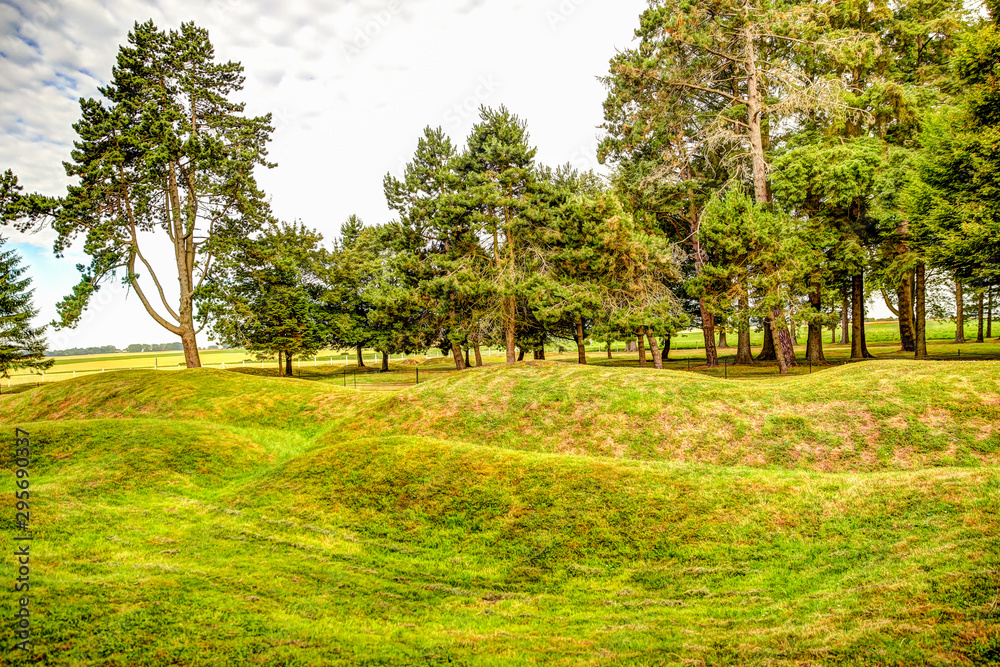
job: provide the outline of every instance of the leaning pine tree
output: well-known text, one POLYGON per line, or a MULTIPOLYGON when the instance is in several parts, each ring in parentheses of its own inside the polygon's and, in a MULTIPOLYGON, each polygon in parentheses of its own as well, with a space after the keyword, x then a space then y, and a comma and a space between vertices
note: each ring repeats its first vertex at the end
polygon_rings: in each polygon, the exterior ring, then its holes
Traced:
POLYGON ((253 236, 269 218, 268 207, 253 175, 257 166, 273 167, 266 159, 266 143, 271 132, 270 115, 246 118, 243 105, 230 99, 243 85, 242 65, 234 62, 217 63, 207 31, 187 22, 178 30, 165 32, 149 22, 133 26, 128 45, 120 48, 110 82, 99 90, 104 99, 81 99, 81 119, 74 125, 78 138, 65 171, 76 180, 63 198, 21 198, 32 205, 4 213, 5 221, 20 215, 20 227, 33 226, 40 217, 47 218, 58 235, 54 248, 58 257, 82 235, 90 266, 81 265, 81 281, 59 305, 60 326, 75 326, 94 292, 105 282, 123 279, 155 321, 182 340, 187 367, 201 366, 196 343, 195 295, 215 260, 229 251, 231 244, 253 236), (152 264, 152 255, 170 255, 166 268, 152 264), (169 288, 175 284, 180 294, 172 298, 169 288))
POLYGON ((33 290, 30 289, 31 279, 25 276, 26 267, 21 265, 20 257, 15 250, 1 250, 6 241, 0 237, 0 377, 9 378, 11 371, 25 368, 42 371, 52 366, 54 360, 45 360, 44 327, 32 327, 31 322, 38 313, 32 302, 33 290))

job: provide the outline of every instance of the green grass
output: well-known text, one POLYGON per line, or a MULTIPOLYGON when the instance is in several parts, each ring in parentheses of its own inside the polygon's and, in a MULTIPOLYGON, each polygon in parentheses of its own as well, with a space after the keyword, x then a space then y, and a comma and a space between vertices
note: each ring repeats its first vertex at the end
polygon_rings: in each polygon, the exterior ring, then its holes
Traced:
MULTIPOLYGON (((723 380, 691 373, 540 362, 454 373, 397 393, 363 393, 337 386, 334 378, 282 379, 213 370, 107 373, 0 397, 0 420, 31 432, 36 453, 32 463, 32 610, 40 665, 582 664, 587 665, 980 665, 1000 663, 1000 456, 998 363, 884 362, 832 369, 805 378, 723 380)), ((2 514, 2 548, 12 551, 13 514, 2 514)), ((12 469, 12 447, 3 448, 0 460, 12 469)))
MULTIPOLYGON (((149 370, 178 371, 185 366, 182 352, 148 352, 55 357, 53 367, 43 375, 31 372, 16 373, 0 386, 0 393, 19 391, 21 387, 64 380, 117 370, 149 370)), ((377 377, 369 373, 379 367, 380 356, 373 350, 363 351, 367 367, 361 375, 354 377, 354 352, 345 355, 343 351, 323 350, 311 358, 295 360, 294 373, 310 379, 341 380, 345 370, 361 389, 385 389, 400 382, 399 378, 377 377)), ((962 355, 986 355, 1000 358, 1000 345, 996 339, 983 344, 970 343, 954 345, 955 327, 954 322, 929 320, 926 324, 931 356, 958 357, 962 355)), ((227 369, 268 376, 277 376, 276 361, 257 362, 244 349, 228 350, 203 350, 199 352, 203 366, 227 369)), ((672 361, 667 367, 688 370, 688 358, 695 362, 694 371, 722 375, 722 371, 699 368, 696 360, 703 354, 704 340, 700 330, 689 330, 675 335, 672 340, 672 361)), ((899 338, 897 322, 867 322, 866 329, 869 345, 876 354, 897 357, 912 356, 895 353, 899 338)), ((557 340, 547 346, 547 358, 576 362, 575 342, 557 340)), ((418 358, 424 370, 453 368, 451 357, 441 357, 439 351, 432 349, 430 358, 418 358)), ((826 331, 824 338, 830 361, 836 363, 849 357, 849 347, 830 343, 830 334, 826 331)), ((637 354, 621 352, 626 344, 618 341, 612 345, 616 351, 614 364, 626 365, 637 364, 637 354)), ((413 373, 412 354, 403 364, 400 355, 392 355, 392 367, 407 376, 413 373)), ((737 375, 767 375, 775 372, 774 365, 766 364, 752 369, 733 369, 737 375)), ((593 361, 603 365, 605 345, 595 343, 586 347, 593 361)), ((486 364, 504 363, 497 348, 482 348, 486 364)), ((756 349, 762 345, 763 331, 751 331, 751 343, 756 349)), ((970 320, 966 326, 967 340, 975 341, 976 323, 970 320)), ((719 348, 720 358, 733 357, 732 348, 719 348)), ((792 373, 809 372, 804 365, 792 373)), ((799 338, 804 342, 805 332, 800 329, 799 338)), ((804 348, 798 347, 799 357, 804 356, 804 348)), ((730 342, 735 345, 735 333, 730 342)), ((412 381, 408 376, 405 383, 412 381)))
POLYGON ((678 371, 574 365, 555 362, 529 362, 510 368, 483 368, 358 405, 358 417, 345 421, 333 434, 346 440, 380 434, 427 436, 522 450, 753 467, 795 468, 831 472, 856 472, 948 466, 993 466, 1000 463, 996 442, 1000 434, 1000 362, 973 363, 875 361, 792 378, 738 378, 727 381, 678 371))

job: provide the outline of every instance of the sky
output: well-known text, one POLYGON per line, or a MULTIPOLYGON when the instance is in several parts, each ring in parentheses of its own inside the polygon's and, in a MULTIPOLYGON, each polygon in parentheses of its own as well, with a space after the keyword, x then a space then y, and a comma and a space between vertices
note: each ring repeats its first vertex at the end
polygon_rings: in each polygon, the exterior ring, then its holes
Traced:
MULTIPOLYGON (((478 119, 479 105, 506 107, 526 121, 540 163, 602 169, 595 159, 605 91, 598 78, 606 74, 611 56, 629 46, 647 0, 292 0, 279 3, 256 0, 78 0, 46 1, 0 0, 0 170, 13 169, 25 191, 61 196, 69 182, 62 165, 72 149, 81 98, 99 97, 98 87, 108 81, 117 51, 135 22, 151 19, 162 30, 190 21, 208 29, 218 60, 242 62, 247 82, 240 96, 250 116, 272 113, 275 130, 268 151, 277 168, 258 172, 258 179, 279 219, 300 220, 332 240, 351 213, 371 224, 392 220, 381 189, 385 173, 401 174, 425 126, 441 127, 460 145, 478 119)), ((155 323, 135 296, 117 283, 103 288, 78 328, 48 332, 48 349, 176 341, 175 337, 155 323)), ((0 234, 21 254, 33 282, 39 325, 55 318, 55 305, 79 279, 76 265, 90 263, 79 244, 61 258, 52 256, 53 231, 44 229, 29 235, 0 227, 0 234)), ((156 252, 151 238, 149 250, 164 263, 170 258, 156 252)))

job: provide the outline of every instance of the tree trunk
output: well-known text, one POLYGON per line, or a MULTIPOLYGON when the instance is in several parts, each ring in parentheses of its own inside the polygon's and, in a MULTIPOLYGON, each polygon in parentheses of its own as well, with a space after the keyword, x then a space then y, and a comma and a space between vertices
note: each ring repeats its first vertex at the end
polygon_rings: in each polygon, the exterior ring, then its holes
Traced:
POLYGON ((479 341, 478 343, 478 339, 474 344, 474 350, 476 365, 476 367, 483 367, 483 361, 479 341))
MULTIPOLYGON (((910 352, 915 352, 915 336, 914 327, 912 271, 906 271, 897 287, 897 315, 899 324, 901 351, 910 352)), ((909 222, 907 217, 900 215, 897 227, 897 236, 899 241, 896 251, 901 258, 910 252, 909 222)))
POLYGON ((965 336, 964 303, 963 288, 960 281, 956 281, 956 330, 955 343, 961 344, 966 342, 965 336))
POLYGON ((669 354, 671 350, 672 340, 672 334, 667 334, 663 340, 661 357, 665 361, 669 360, 669 354))
POLYGON ((837 328, 838 328, 836 324, 835 324, 831 326, 831 344, 836 344, 836 338, 837 328))
POLYGON ((189 327, 182 330, 180 335, 184 353, 185 362, 186 368, 200 368, 201 364, 196 339, 196 333, 192 321, 189 327))
POLYGON ((984 341, 985 305, 985 295, 983 291, 980 291, 978 297, 978 326, 976 343, 983 343, 984 341))
POLYGON ((910 352, 915 351, 915 343, 914 320, 912 293, 913 289, 911 272, 907 272, 897 289, 898 312, 901 347, 901 351, 910 352))
POLYGON ((770 336, 772 349, 779 366, 779 373, 786 374, 790 371, 783 347, 780 334, 782 330, 786 331, 780 309, 776 308, 772 308, 769 320, 770 326, 765 328, 770 329, 770 336))
POLYGON ((781 326, 775 327, 772 321, 772 329, 776 329, 778 333, 777 337, 781 347, 781 355, 779 355, 779 365, 783 358, 786 366, 792 367, 797 366, 795 352, 788 326, 785 325, 785 315, 781 309, 772 309, 772 316, 776 311, 780 317, 781 326))
POLYGON ((462 354, 461 348, 458 344, 453 342, 451 346, 452 348, 452 355, 454 359, 456 367, 456 370, 461 371, 466 369, 465 361, 462 354))
POLYGON ((646 365, 646 356, 644 340, 644 327, 639 327, 637 334, 637 346, 639 357, 639 367, 643 369, 646 365))
POLYGON ((865 316, 864 301, 864 278, 862 273, 852 277, 851 299, 852 303, 852 335, 851 360, 873 358, 867 349, 864 325, 865 316))
POLYGON ((842 330, 840 344, 846 345, 850 343, 849 333, 850 329, 848 303, 848 297, 846 291, 845 292, 842 304, 842 330))
POLYGON ((578 351, 578 363, 584 365, 588 364, 587 363, 585 341, 585 337, 582 319, 578 319, 576 326, 576 332, 574 335, 577 345, 578 351))
POLYGON ((365 367, 363 356, 363 349, 361 345, 356 346, 357 364, 358 367, 365 367))
MULTIPOLYGON (((823 350, 822 330, 821 325, 814 323, 811 317, 808 326, 808 335, 806 355, 806 359, 814 364, 825 363, 825 358, 823 350)), ((817 316, 821 313, 822 307, 822 291, 819 283, 813 283, 813 290, 809 295, 809 300, 815 315, 817 316)))
POLYGON ((613 359, 611 342, 609 341, 607 344, 607 351, 606 349, 608 359, 613 359))
POLYGON ((388 353, 383 351, 382 353, 381 368, 381 372, 389 372, 389 357, 388 353))
POLYGON ((741 295, 738 300, 739 314, 738 329, 737 352, 732 365, 754 365, 750 339, 750 327, 748 309, 747 296, 741 295))
POLYGON ((465 348, 464 361, 466 369, 471 367, 470 358, 470 348, 468 346, 465 348))
POLYGON ((661 353, 656 340, 655 336, 651 334, 648 328, 645 333, 649 343, 650 350, 652 354, 653 358, 654 369, 661 370, 663 369, 663 363, 661 353))
POLYGON ((923 359, 927 358, 926 338, 926 300, 925 277, 925 265, 922 263, 917 265, 914 279, 915 295, 915 358, 919 359, 923 359))
POLYGON ((277 372, 279 377, 283 376, 284 371, 283 360, 283 351, 279 349, 278 354, 277 372))
MULTIPOLYGON (((507 297, 505 307, 505 328, 506 350, 506 363, 514 363, 516 351, 515 338, 516 303, 514 297, 507 297)), ((521 350, 520 356, 515 360, 519 361, 523 359, 523 350, 521 350)))
POLYGON ((987 340, 992 338, 992 322, 993 300, 994 295, 992 286, 990 286, 988 294, 987 321, 986 336, 987 340))
POLYGON ((763 328, 763 345, 762 350, 757 357, 757 361, 775 361, 778 359, 775 351, 774 340, 771 321, 770 317, 765 317, 763 328))
POLYGON ((524 349, 519 349, 517 355, 516 361, 521 362, 519 361, 523 361, 524 355, 524 349))
POLYGON ((747 86, 747 119, 750 148, 755 200, 758 204, 766 204, 770 199, 767 181, 766 163, 764 157, 763 134, 762 121, 763 113, 754 45, 757 37, 748 26, 744 35, 745 60, 742 64, 745 69, 747 86))
POLYGON ((292 364, 293 360, 293 356, 287 350, 285 353, 285 358, 286 376, 291 377, 293 376, 293 366, 292 364))
POLYGON ((715 344, 715 332, 714 315, 706 309, 703 299, 699 299, 699 304, 701 313, 703 329, 703 337, 705 342, 706 364, 709 367, 718 367, 718 359, 717 350, 715 344))
POLYGON ((717 348, 728 349, 729 347, 727 340, 727 333, 725 328, 720 327, 718 337, 718 343, 717 348))

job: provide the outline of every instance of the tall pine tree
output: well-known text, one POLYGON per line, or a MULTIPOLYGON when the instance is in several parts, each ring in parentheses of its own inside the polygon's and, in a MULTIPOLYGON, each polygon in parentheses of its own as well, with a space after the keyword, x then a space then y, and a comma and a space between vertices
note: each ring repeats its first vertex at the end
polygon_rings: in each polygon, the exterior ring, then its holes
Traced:
POLYGON ((45 360, 45 327, 32 327, 32 321, 40 312, 32 304, 33 291, 30 287, 31 279, 24 275, 26 271, 17 252, 13 249, 3 250, 6 239, 0 238, 0 377, 9 378, 12 370, 28 369, 43 371, 51 367, 55 360, 45 360))

